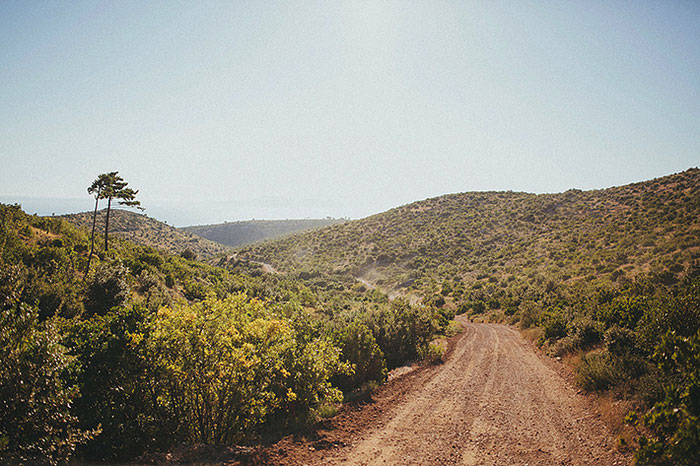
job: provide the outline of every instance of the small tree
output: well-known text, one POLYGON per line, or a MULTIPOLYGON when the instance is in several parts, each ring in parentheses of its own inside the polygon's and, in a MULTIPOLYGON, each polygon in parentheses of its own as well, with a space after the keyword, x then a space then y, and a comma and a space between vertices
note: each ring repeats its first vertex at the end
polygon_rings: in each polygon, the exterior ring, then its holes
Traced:
POLYGON ((96 215, 97 213, 99 200, 103 198, 102 194, 109 182, 109 175, 116 175, 117 171, 109 174, 102 174, 98 176, 87 190, 89 194, 94 194, 95 198, 95 206, 93 214, 91 234, 91 245, 84 277, 87 277, 90 267, 91 259, 94 252, 94 241, 96 225, 96 215))
POLYGON ((119 204, 129 206, 134 206, 142 210, 140 206, 140 201, 135 199, 137 191, 127 187, 128 184, 116 171, 107 173, 100 174, 87 189, 88 193, 95 195, 95 208, 93 214, 91 237, 91 246, 85 273, 85 277, 87 277, 90 267, 91 260, 94 252, 94 243, 96 223, 96 217, 98 208, 99 200, 104 199, 108 200, 105 225, 105 251, 108 251, 108 241, 109 219, 111 208, 111 202, 114 198, 119 199, 119 204))
POLYGON ((136 207, 143 210, 140 206, 140 201, 136 200, 135 198, 138 191, 127 187, 128 183, 123 180, 118 174, 118 172, 111 172, 105 175, 107 184, 102 191, 101 197, 108 200, 105 225, 105 251, 108 251, 108 240, 109 218, 112 199, 118 199, 119 204, 132 207, 136 207))

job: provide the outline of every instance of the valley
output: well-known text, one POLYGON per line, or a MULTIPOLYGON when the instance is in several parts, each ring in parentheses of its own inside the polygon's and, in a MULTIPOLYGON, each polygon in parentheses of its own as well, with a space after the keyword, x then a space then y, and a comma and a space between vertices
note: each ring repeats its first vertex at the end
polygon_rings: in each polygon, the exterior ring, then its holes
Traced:
POLYGON ((697 398, 700 363, 700 170, 694 168, 671 176, 604 190, 538 194, 504 192, 464 193, 423 200, 360 220, 348 221, 235 248, 195 236, 139 214, 113 209, 108 249, 100 210, 93 242, 90 213, 64 217, 40 217, 26 214, 19 205, 0 205, 0 355, 6 363, 0 375, 0 389, 9 406, 0 425, 22 428, 0 431, 1 452, 8 461, 60 463, 74 455, 83 461, 174 462, 188 456, 203 464, 609 464, 695 464, 697 459, 697 398), (589 394, 618 407, 603 418, 589 394), (63 441, 48 433, 64 431, 63 441))

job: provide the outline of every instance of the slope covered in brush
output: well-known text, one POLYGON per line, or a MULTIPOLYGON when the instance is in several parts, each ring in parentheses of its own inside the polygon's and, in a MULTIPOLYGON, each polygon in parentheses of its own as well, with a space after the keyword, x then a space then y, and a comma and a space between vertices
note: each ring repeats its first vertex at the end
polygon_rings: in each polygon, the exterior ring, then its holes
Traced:
POLYGON ((437 309, 388 299, 372 290, 337 290, 332 299, 290 276, 261 273, 259 264, 244 267, 256 271, 255 276, 230 270, 114 237, 108 251, 98 248, 87 271, 90 240, 88 228, 77 228, 62 218, 29 216, 17 205, 0 205, 0 400, 0 464, 60 464, 75 453, 90 460, 127 460, 143 454, 176 446, 252 442, 265 432, 282 431, 332 409, 343 395, 386 380, 387 370, 425 353, 435 333, 445 329, 452 314, 437 309))
MULTIPOLYGON (((114 208, 110 214, 110 232, 136 243, 157 248, 172 253, 182 253, 188 250, 197 257, 204 259, 210 258, 220 254, 226 253, 230 249, 223 245, 209 240, 188 232, 173 227, 146 215, 114 208)), ((79 227, 90 229, 92 224, 92 212, 82 212, 82 213, 63 215, 62 218, 79 227)), ((97 212, 97 231, 104 233, 105 209, 97 212)))
POLYGON ((218 243, 234 247, 246 245, 268 239, 272 239, 291 234, 344 222, 346 220, 326 218, 328 219, 303 219, 281 220, 257 220, 230 222, 218 224, 190 226, 179 229, 218 243))
POLYGON ((681 272, 700 252, 700 169, 691 169, 682 173, 624 186, 592 191, 571 190, 563 193, 539 195, 513 192, 476 192, 447 195, 414 203, 363 219, 246 248, 241 255, 248 258, 270 263, 280 270, 299 270, 351 275, 387 289, 407 287, 425 291, 433 283, 474 284, 482 281, 491 285, 530 281, 534 276, 568 282, 603 278, 613 281, 628 279, 650 271, 681 272))

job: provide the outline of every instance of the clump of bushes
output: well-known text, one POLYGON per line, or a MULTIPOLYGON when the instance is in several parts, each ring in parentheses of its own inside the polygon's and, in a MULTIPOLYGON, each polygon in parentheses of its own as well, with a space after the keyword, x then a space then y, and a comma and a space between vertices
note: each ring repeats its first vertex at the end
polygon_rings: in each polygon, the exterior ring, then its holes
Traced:
POLYGON ((2 405, 0 412, 0 458, 16 463, 42 463, 57 464, 66 460, 72 455, 76 447, 90 439, 98 430, 83 430, 79 428, 77 418, 71 409, 71 404, 78 396, 77 387, 65 382, 65 373, 69 371, 72 359, 59 341, 59 335, 56 323, 52 320, 41 323, 38 318, 38 310, 24 304, 20 304, 0 310, 0 359, 2 366, 0 373, 0 398, 2 405))

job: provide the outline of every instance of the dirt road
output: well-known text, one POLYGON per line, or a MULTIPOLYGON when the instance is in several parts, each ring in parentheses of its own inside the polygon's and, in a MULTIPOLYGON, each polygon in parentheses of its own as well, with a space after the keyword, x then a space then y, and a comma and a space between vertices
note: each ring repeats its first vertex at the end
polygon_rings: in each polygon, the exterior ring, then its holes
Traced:
POLYGON ((401 378, 380 391, 374 402, 344 413, 310 439, 281 442, 272 461, 285 464, 380 465, 414 464, 433 465, 603 465, 628 464, 629 460, 615 450, 614 441, 584 396, 580 395, 510 327, 494 324, 475 324, 462 321, 465 329, 445 364, 401 378))

